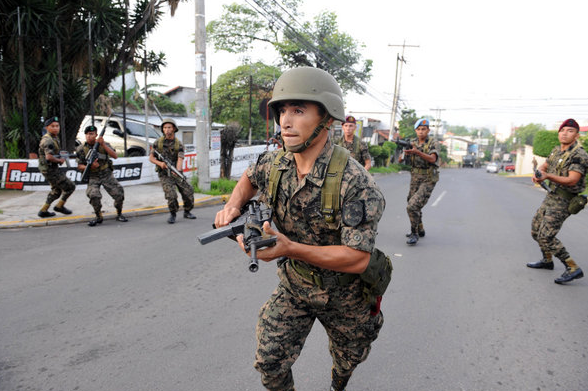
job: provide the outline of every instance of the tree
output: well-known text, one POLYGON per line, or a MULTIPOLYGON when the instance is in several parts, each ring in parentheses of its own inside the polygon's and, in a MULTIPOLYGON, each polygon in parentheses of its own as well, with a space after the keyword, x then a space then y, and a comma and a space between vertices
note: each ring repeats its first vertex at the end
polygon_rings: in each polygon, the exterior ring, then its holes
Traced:
POLYGON ((531 124, 526 125, 516 128, 514 135, 509 138, 506 142, 509 149, 514 149, 518 147, 518 146, 527 145, 531 146, 534 145, 534 138, 537 132, 546 130, 544 125, 531 123, 531 124))
POLYGON ((250 50, 256 42, 270 43, 278 53, 285 67, 310 66, 325 70, 335 77, 344 92, 351 90, 361 93, 365 93, 365 87, 362 83, 368 82, 371 77, 372 60, 362 60, 358 49, 362 46, 349 35, 338 30, 336 13, 323 11, 311 22, 300 23, 291 15, 300 15, 297 10, 301 0, 284 1, 284 7, 276 9, 275 2, 267 0, 253 0, 257 6, 258 11, 246 5, 233 4, 224 6, 224 12, 220 19, 210 22, 207 26, 207 35, 217 51, 221 50, 233 53, 242 53, 250 50))
MULTIPOLYGON (((0 114, 4 122, 7 133, 7 143, 17 139, 22 154, 24 149, 22 119, 23 97, 21 93, 19 65, 19 24, 17 8, 20 10, 20 21, 25 57, 24 66, 26 77, 27 116, 33 145, 40 138, 42 124, 39 118, 59 114, 59 62, 56 54, 61 53, 62 58, 66 128, 64 129, 69 151, 73 148, 78 126, 89 110, 91 98, 95 100, 106 91, 110 83, 124 69, 142 61, 136 58, 147 34, 155 29, 163 13, 162 8, 168 4, 173 14, 180 0, 137 0, 129 11, 128 0, 5 0, 0 3, 0 92, 2 96, 3 110, 0 114), (90 65, 88 50, 88 29, 92 36, 92 51, 93 89, 89 88, 90 65)), ((155 73, 163 64, 163 54, 150 52, 145 67, 155 73)))
POLYGON ((416 133, 414 129, 414 125, 418 120, 417 114, 412 108, 408 110, 403 110, 401 114, 401 118, 399 122, 399 133, 402 138, 416 138, 416 133))
POLYGON ((470 130, 463 126, 450 125, 452 126, 447 126, 447 132, 450 132, 457 136, 469 136, 470 134, 470 130))
POLYGON ((213 122, 227 123, 238 122, 243 129, 248 129, 250 116, 249 112, 250 82, 251 76, 251 108, 252 140, 266 140, 266 120, 259 115, 259 108, 262 100, 271 97, 274 83, 281 73, 277 67, 267 66, 259 62, 254 64, 242 65, 219 76, 212 87, 212 106, 211 113, 213 122))
POLYGON ((548 131, 542 130, 537 132, 534 138, 533 147, 533 154, 543 157, 547 157, 555 146, 559 144, 558 135, 556 131, 548 131))

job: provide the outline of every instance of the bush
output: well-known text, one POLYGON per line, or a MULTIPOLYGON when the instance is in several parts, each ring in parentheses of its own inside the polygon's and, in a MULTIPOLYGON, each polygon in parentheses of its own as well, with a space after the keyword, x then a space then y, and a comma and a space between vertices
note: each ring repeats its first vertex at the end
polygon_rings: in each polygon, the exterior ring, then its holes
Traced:
POLYGON ((209 191, 205 191, 199 188, 198 183, 198 176, 194 175, 191 179, 191 183, 194 189, 194 193, 198 193, 212 195, 220 195, 231 194, 233 190, 237 183, 237 181, 224 178, 219 178, 221 179, 215 181, 211 181, 211 188, 209 191))
POLYGON ((543 157, 547 157, 555 146, 559 144, 558 135, 558 131, 538 131, 535 135, 533 143, 533 154, 543 157))

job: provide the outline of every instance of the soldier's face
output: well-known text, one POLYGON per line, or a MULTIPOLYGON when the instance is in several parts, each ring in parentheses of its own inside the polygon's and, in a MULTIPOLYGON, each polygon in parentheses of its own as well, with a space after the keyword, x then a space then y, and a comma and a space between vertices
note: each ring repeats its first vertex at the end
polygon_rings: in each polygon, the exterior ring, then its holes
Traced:
POLYGON ((91 145, 95 143, 97 135, 97 133, 92 131, 85 134, 86 142, 91 145))
POLYGON ((415 130, 418 138, 421 139, 425 139, 427 136, 429 132, 429 127, 425 126, 420 126, 415 130))
POLYGON ((356 129, 356 124, 352 123, 346 123, 342 125, 342 128, 344 132, 347 137, 350 137, 355 134, 354 133, 356 129))
POLYGON ((175 129, 173 125, 169 123, 165 123, 163 126, 163 132, 166 138, 170 139, 174 139, 175 129))
POLYGON ((319 112, 319 106, 311 102, 286 102, 279 108, 281 133, 284 143, 287 147, 302 144, 311 136, 314 130, 319 124, 322 118, 319 112))
POLYGON ((560 142, 560 144, 569 145, 567 144, 572 144, 579 136, 579 131, 573 127, 569 127, 565 126, 558 133, 558 138, 560 142))
POLYGON ((58 122, 52 122, 51 124, 46 127, 47 131, 51 134, 55 136, 55 135, 59 134, 60 128, 60 126, 58 122))

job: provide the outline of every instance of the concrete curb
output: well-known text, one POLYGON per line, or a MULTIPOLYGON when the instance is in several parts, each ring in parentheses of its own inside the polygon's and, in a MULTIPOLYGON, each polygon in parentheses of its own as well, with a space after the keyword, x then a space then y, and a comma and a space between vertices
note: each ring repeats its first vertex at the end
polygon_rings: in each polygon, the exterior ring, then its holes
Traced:
MULTIPOLYGON (((94 214, 89 215, 80 215, 48 218, 44 219, 37 219, 21 221, 14 221, 0 222, 0 229, 10 229, 36 227, 42 227, 87 222, 94 218, 94 214)), ((148 207, 123 210, 123 214, 128 217, 134 217, 162 213, 168 213, 168 208, 166 204, 162 206, 148 207)), ((229 195, 223 195, 219 196, 208 196, 199 198, 194 201, 194 208, 204 207, 216 205, 224 203, 228 200, 229 195)), ((103 215, 104 220, 113 220, 117 217, 115 213, 107 213, 103 215)))

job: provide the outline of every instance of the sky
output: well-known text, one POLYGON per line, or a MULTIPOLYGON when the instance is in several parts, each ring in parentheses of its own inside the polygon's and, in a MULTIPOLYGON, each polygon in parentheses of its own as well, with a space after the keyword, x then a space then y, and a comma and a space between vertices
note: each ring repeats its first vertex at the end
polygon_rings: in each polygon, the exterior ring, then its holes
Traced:
MULTIPOLYGON (((418 115, 438 118, 450 125, 495 129, 501 127, 539 123, 553 130, 566 118, 573 117, 583 125, 588 125, 588 30, 585 20, 588 10, 588 2, 584 0, 537 1, 515 0, 474 1, 470 0, 414 0, 401 2, 378 0, 305 0, 301 13, 295 17, 300 22, 311 20, 321 11, 334 11, 338 16, 339 30, 347 33, 364 46, 361 50, 363 57, 373 60, 372 77, 367 86, 369 94, 361 95, 350 93, 345 96, 346 112, 359 117, 376 118, 389 125, 397 59, 403 44, 419 47, 406 47, 400 83, 400 109, 414 109, 418 115)), ((166 16, 156 31, 148 37, 148 49, 165 52, 168 65, 159 75, 148 75, 148 84, 164 84, 157 90, 163 91, 176 86, 195 87, 195 50, 193 40, 195 20, 194 0, 180 4, 174 17, 166 16)), ((278 55, 267 45, 258 47, 246 54, 215 52, 209 44, 207 50, 207 68, 212 67, 212 82, 220 74, 240 65, 244 58, 278 64, 278 55)), ((243 3, 247 0, 205 0, 206 23, 221 17, 222 4, 243 3)), ((142 86, 143 76, 136 75, 142 86)))

